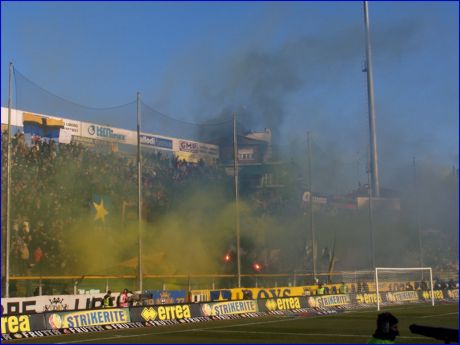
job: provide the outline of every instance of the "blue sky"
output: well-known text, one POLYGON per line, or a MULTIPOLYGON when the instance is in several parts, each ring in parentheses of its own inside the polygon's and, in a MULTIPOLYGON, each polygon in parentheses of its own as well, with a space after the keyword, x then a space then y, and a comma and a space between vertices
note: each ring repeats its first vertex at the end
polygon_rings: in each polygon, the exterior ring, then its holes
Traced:
MULTIPOLYGON (((1 3, 2 56, 1 64, 2 105, 7 104, 8 62, 12 61, 17 69, 31 80, 57 95, 83 105, 94 107, 108 107, 133 101, 137 91, 141 91, 143 101, 158 110, 181 120, 202 121, 229 109, 241 109, 251 129, 275 128, 280 142, 285 143, 295 137, 303 138, 309 130, 324 147, 338 147, 346 157, 365 156, 368 139, 367 106, 365 75, 361 70, 364 59, 362 2, 17 2, 1 3)), ((383 169, 411 160, 414 155, 420 159, 458 167, 458 2, 371 2, 369 6, 374 67, 378 139, 383 169)))

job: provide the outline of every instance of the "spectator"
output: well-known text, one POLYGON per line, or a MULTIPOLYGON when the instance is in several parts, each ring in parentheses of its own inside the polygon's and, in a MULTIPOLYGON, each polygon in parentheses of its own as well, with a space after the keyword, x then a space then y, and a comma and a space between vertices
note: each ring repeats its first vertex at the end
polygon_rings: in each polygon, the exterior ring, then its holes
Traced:
POLYGON ((371 344, 393 344, 396 338, 399 334, 398 325, 398 320, 395 316, 390 313, 386 312, 387 313, 382 313, 378 315, 377 320, 377 327, 372 337, 368 343, 371 344))
MULTIPOLYGON (((104 308, 108 308, 113 306, 113 302, 111 294, 111 290, 108 290, 106 294, 104 295, 103 300, 103 306, 104 308)), ((120 297, 120 303, 121 301, 121 295, 120 297)))
POLYGON ((348 288, 346 284, 344 283, 346 282, 342 282, 339 288, 339 292, 340 294, 344 294, 348 293, 348 288))
POLYGON ((125 288, 122 292, 119 297, 119 307, 128 307, 128 303, 129 299, 128 294, 128 290, 125 288))

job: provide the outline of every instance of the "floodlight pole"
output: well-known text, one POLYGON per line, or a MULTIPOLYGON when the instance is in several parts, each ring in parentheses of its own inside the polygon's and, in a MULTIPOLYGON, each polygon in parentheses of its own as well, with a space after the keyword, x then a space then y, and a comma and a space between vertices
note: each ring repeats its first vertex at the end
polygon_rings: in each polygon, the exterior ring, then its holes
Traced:
POLYGON ((10 269, 11 263, 10 259, 11 243, 11 165, 12 150, 11 133, 11 121, 12 99, 12 79, 13 65, 10 61, 9 68, 9 85, 8 108, 8 117, 7 140, 7 193, 6 226, 6 241, 5 280, 5 297, 10 297, 10 269))
POLYGON ((371 185, 371 171, 370 154, 369 152, 368 159, 367 175, 368 177, 368 218, 369 224, 370 246, 370 256, 371 270, 375 270, 375 244, 374 233, 373 210, 373 197, 372 193, 373 193, 371 185))
POLYGON ((240 246, 240 224, 239 201, 239 177, 238 156, 237 133, 237 116, 235 112, 233 115, 233 140, 234 162, 234 177, 235 199, 235 206, 236 228, 236 232, 237 268, 237 272, 238 288, 242 287, 241 286, 241 269, 240 246))
POLYGON ((138 91, 137 96, 137 153, 138 193, 138 270, 139 286, 139 290, 142 294, 143 286, 143 281, 142 258, 142 179, 141 158, 140 137, 141 115, 141 111, 140 94, 138 91))
POLYGON ((363 1, 365 29, 366 47, 366 65, 364 70, 367 74, 368 103, 370 139, 371 180, 372 194, 376 198, 380 197, 380 186, 378 164, 378 154, 376 132, 376 117, 375 113, 374 90, 373 73, 372 66, 371 45, 369 24, 368 5, 368 1, 363 1))
MULTIPOLYGON (((418 231, 419 249, 419 255, 420 267, 424 267, 423 252, 423 246, 421 229, 421 225, 419 207, 419 198, 418 191, 417 178, 416 163, 416 159, 417 158, 413 157, 413 175, 414 181, 416 209, 417 227, 418 231)), ((422 279, 423 277, 423 271, 422 273, 422 279)))
POLYGON ((317 276, 317 269, 316 265, 317 257, 317 252, 316 237, 314 224, 313 201, 312 179, 311 164, 311 137, 310 132, 307 132, 308 154, 308 180, 310 192, 309 208, 310 218, 310 226, 312 245, 312 253, 313 275, 316 282, 317 276))

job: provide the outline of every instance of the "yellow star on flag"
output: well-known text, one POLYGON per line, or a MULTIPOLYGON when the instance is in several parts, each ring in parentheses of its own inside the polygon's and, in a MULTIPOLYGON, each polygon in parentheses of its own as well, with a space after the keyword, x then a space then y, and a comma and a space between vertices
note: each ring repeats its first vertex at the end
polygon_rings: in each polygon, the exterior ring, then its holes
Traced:
POLYGON ((105 209, 104 204, 102 198, 99 205, 95 202, 93 202, 93 204, 96 210, 96 214, 94 220, 99 220, 99 219, 105 222, 105 218, 106 216, 109 212, 105 209))

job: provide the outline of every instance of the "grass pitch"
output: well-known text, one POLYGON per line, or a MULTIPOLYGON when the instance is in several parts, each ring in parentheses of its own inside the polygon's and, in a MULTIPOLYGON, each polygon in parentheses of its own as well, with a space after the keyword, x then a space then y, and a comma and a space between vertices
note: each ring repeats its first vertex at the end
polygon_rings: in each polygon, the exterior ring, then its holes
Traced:
MULTIPOLYGON (((367 343, 375 329, 375 323, 378 312, 374 309, 369 309, 315 317, 267 317, 220 321, 172 326, 167 326, 109 331, 95 333, 77 334, 11 341, 3 343, 55 343, 59 344, 132 343, 200 343, 284 343, 367 343)), ((391 311, 399 320, 400 335, 395 343, 442 343, 444 342, 411 333, 408 327, 413 323, 426 326, 454 328, 458 329, 458 304, 446 304, 433 306, 424 304, 386 307, 381 311, 391 311)))

